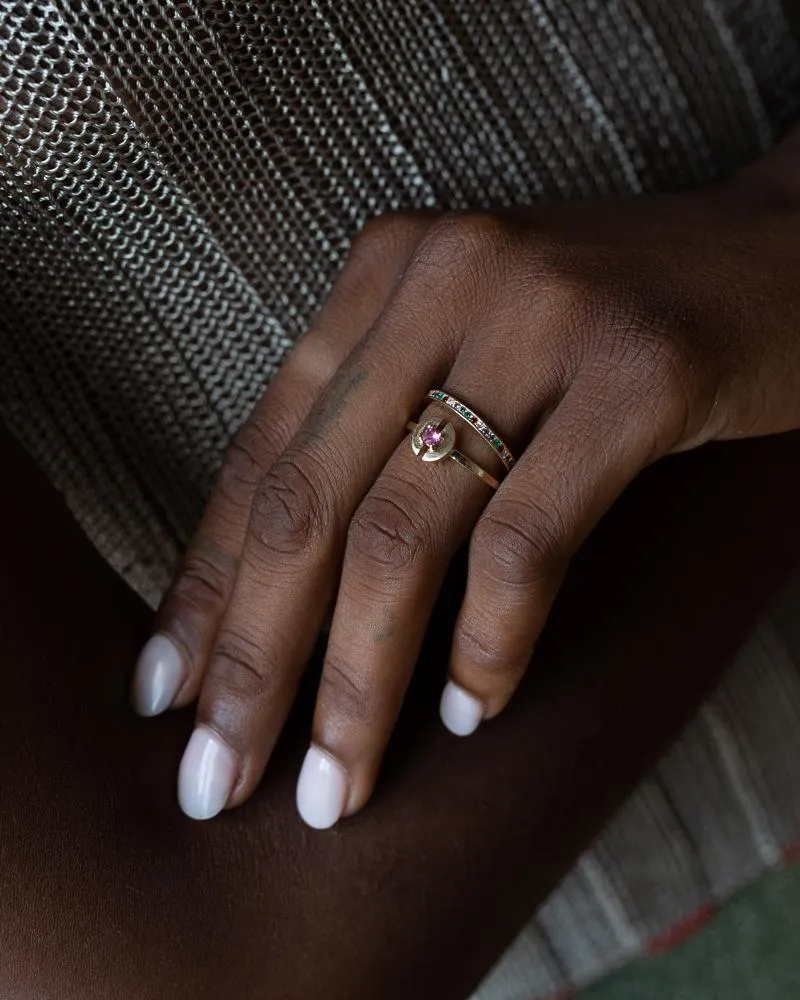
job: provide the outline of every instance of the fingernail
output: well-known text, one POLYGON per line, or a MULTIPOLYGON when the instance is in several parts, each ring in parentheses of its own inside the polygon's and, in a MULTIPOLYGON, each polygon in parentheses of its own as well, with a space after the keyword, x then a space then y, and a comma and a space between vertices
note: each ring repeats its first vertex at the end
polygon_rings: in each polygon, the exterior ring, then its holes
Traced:
POLYGON ((344 769, 329 756, 312 745, 306 754, 299 778, 296 793, 296 804, 301 817, 310 827, 317 829, 326 829, 334 825, 343 813, 349 792, 349 778, 344 769))
POLYGON ((440 705, 440 717, 446 728, 456 735, 461 736, 466 736, 474 733, 482 721, 484 714, 484 707, 481 702, 452 681, 448 681, 442 695, 440 705))
POLYGON ((187 816, 199 820, 208 819, 218 814, 226 805, 235 784, 238 769, 234 754, 214 733, 202 726, 198 726, 191 735, 180 765, 178 779, 178 796, 180 807, 187 816))
POLYGON ((141 652, 136 665, 132 686, 131 700, 134 709, 138 714, 148 717, 156 716, 166 710, 172 702, 183 681, 184 669, 181 655, 176 645, 166 635, 156 633, 146 644, 141 652))

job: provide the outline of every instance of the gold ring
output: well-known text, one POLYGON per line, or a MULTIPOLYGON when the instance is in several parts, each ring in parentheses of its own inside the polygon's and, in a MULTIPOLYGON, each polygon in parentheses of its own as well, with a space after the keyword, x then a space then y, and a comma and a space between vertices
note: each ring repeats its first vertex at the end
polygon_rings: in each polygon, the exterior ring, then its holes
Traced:
POLYGON ((412 449, 423 461, 434 462, 449 457, 496 491, 499 481, 484 469, 455 448, 455 429, 449 421, 429 422, 423 424, 409 420, 406 426, 412 432, 410 440, 412 449))
POLYGON ((489 425, 471 408, 442 389, 437 388, 429 391, 427 397, 448 407, 458 416, 482 436, 487 443, 491 446, 505 466, 509 472, 516 461, 510 450, 493 428, 489 425))

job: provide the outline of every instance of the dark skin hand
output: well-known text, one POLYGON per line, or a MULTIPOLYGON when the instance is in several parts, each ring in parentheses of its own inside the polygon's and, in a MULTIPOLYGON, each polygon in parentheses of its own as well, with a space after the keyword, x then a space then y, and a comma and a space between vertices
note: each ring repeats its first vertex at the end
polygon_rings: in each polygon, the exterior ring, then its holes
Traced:
MULTIPOLYGON (((0 461, 13 487, 0 493, 0 515, 9 529, 0 570, 0 997, 16 1000, 450 1000, 466 1000, 517 932, 681 729, 768 607, 787 574, 800 568, 800 433, 712 446, 659 463, 639 477, 578 554, 538 648, 536 670, 529 671, 499 725, 482 727, 471 740, 457 741, 439 723, 435 709, 463 580, 461 560, 446 586, 386 760, 385 775, 369 808, 327 835, 316 835, 296 815, 293 790, 307 735, 320 661, 318 654, 258 791, 245 806, 203 825, 181 816, 174 798, 173 764, 192 727, 192 709, 139 721, 125 703, 125 682, 152 617, 83 538, 50 488, 0 431, 0 461)), ((798 588, 786 600, 785 621, 796 629, 798 588)))
POLYGON ((525 673, 570 561, 607 509, 641 471, 661 457, 721 440, 772 434, 800 427, 800 145, 796 132, 778 150, 724 185, 689 193, 438 217, 390 215, 367 225, 317 322, 293 351, 231 447, 200 528, 158 615, 156 634, 140 660, 134 698, 145 715, 198 701, 196 729, 180 767, 179 798, 186 813, 202 819, 246 801, 262 777, 331 604, 333 616, 314 716, 312 744, 298 787, 298 804, 305 821, 322 828, 363 808, 371 794, 448 565, 459 547, 469 540, 468 582, 455 626, 442 714, 448 727, 465 734, 505 709, 525 673), (423 464, 410 448, 405 424, 424 408, 420 421, 450 419, 456 426, 459 450, 503 482, 496 492, 452 461, 423 464), (519 460, 507 476, 493 448, 438 403, 420 404, 428 390, 438 385, 462 400, 496 429, 519 460))

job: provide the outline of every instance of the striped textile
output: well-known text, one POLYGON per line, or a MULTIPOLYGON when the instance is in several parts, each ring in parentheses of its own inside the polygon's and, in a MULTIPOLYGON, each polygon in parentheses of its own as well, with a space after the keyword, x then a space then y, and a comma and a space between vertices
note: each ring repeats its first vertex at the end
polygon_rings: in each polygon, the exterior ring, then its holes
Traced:
POLYGON ((716 693, 676 745, 526 927, 473 1000, 527 1000, 558 997, 592 981, 643 952, 668 949, 704 923, 725 899, 766 870, 797 861, 800 841, 800 575, 788 587, 740 653, 716 693))

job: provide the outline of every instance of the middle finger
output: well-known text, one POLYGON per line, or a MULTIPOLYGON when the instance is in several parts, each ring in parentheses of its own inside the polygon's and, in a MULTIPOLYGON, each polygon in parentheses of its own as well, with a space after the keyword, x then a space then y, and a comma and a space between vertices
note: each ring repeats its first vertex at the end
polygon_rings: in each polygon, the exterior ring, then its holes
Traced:
MULTIPOLYGON (((414 455, 408 440, 402 442, 353 516, 314 720, 313 738, 298 783, 298 809, 311 826, 324 828, 362 807, 372 792, 382 757, 392 731, 447 567, 493 494, 487 484, 454 461, 424 462, 414 455)), ((494 337, 484 329, 481 348, 462 353, 444 387, 456 402, 454 409, 434 400, 420 417, 420 425, 448 419, 455 433, 457 450, 499 479, 505 470, 497 452, 486 440, 493 429, 514 450, 527 438, 538 415, 552 403, 557 388, 543 380, 533 389, 522 384, 519 372, 502 371, 497 387, 485 383, 494 337)), ((470 706, 454 706, 463 714, 470 706)))

